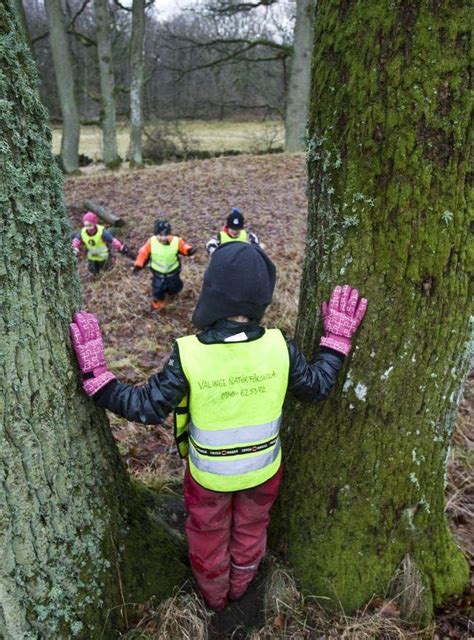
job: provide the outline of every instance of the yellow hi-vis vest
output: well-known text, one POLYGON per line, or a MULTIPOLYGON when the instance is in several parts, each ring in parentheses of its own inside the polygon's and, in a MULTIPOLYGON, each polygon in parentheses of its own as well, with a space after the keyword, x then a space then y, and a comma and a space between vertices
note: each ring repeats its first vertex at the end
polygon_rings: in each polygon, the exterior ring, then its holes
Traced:
POLYGON ((175 270, 179 265, 178 253, 179 251, 179 239, 177 236, 173 236, 172 241, 168 244, 162 244, 155 235, 151 239, 151 267, 153 270, 163 274, 169 273, 175 270))
POLYGON ((181 456, 188 454, 189 468, 192 476, 201 486, 215 491, 230 492, 254 487, 266 481, 276 473, 281 463, 281 449, 279 431, 283 403, 288 385, 289 357, 287 344, 279 329, 266 330, 262 337, 252 341, 202 344, 195 335, 177 339, 181 365, 190 387, 190 391, 175 412, 175 436, 181 456))
POLYGON ((103 225, 97 225, 96 232, 93 236, 89 235, 85 227, 81 231, 81 239, 87 249, 87 257, 89 260, 101 262, 107 260, 109 254, 107 245, 102 238, 102 234, 104 229, 103 225))
POLYGON ((238 241, 242 242, 246 242, 248 241, 247 237, 247 233, 244 229, 242 230, 241 230, 239 235, 235 238, 229 236, 226 232, 222 231, 221 230, 218 234, 218 238, 219 242, 221 245, 225 243, 238 241))

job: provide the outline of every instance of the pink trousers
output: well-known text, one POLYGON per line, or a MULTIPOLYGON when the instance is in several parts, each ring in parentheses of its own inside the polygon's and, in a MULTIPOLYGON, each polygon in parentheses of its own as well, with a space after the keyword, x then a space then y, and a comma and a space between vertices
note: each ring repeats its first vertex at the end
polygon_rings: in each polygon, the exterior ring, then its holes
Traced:
POLYGON ((200 590, 209 606, 216 610, 221 610, 227 605, 228 599, 235 600, 243 596, 249 584, 255 576, 260 562, 266 551, 267 528, 270 517, 269 512, 276 498, 282 475, 281 466, 277 473, 265 483, 253 488, 231 493, 216 492, 204 488, 193 479, 187 468, 184 483, 184 497, 188 514, 185 527, 188 542, 189 556, 192 569, 200 590))

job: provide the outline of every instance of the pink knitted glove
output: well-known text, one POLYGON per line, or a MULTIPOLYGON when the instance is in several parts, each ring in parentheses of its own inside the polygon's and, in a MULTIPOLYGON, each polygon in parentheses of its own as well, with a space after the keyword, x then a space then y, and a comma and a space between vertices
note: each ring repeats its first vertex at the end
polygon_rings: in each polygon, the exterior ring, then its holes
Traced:
POLYGON ((92 396, 109 382, 115 379, 115 375, 108 371, 106 366, 103 343, 99 325, 95 315, 84 311, 81 311, 74 314, 74 322, 70 324, 70 331, 73 348, 74 348, 82 378, 83 389, 88 396, 92 396))
POLYGON ((353 289, 348 285, 342 286, 336 286, 331 295, 329 303, 323 301, 322 308, 323 322, 325 335, 320 339, 320 346, 328 347, 342 353, 347 356, 350 351, 352 346, 351 339, 364 317, 367 307, 368 301, 364 298, 359 298, 359 290, 353 289))
POLYGON ((78 256, 80 252, 81 246, 81 240, 77 238, 74 238, 72 241, 72 245, 73 251, 75 256, 78 256))

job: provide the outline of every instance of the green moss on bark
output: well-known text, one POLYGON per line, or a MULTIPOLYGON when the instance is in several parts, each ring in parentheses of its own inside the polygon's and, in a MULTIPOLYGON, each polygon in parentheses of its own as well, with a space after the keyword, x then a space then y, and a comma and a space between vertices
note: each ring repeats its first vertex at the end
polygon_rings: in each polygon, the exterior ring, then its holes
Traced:
POLYGON ((96 638, 115 635, 111 629, 126 595, 145 597, 167 595, 186 573, 181 552, 165 528, 152 519, 132 488, 117 451, 104 412, 98 411, 79 388, 77 370, 69 345, 68 327, 73 311, 80 306, 80 286, 70 242, 71 232, 62 201, 62 177, 52 157, 47 115, 38 98, 38 82, 30 52, 19 39, 8 3, 0 5, 0 262, 0 498, 0 638, 96 638))
POLYGON ((445 461, 453 423, 453 412, 466 371, 472 288, 473 245, 469 233, 469 209, 473 194, 465 188, 469 164, 467 141, 470 120, 468 55, 458 53, 464 42, 469 7, 467 3, 393 3, 389 12, 385 2, 345 2, 334 0, 317 5, 308 155, 309 197, 308 234, 296 338, 309 357, 315 353, 321 332, 319 306, 336 283, 348 282, 369 299, 368 314, 331 398, 317 408, 290 403, 283 431, 287 473, 274 530, 283 540, 304 588, 315 595, 326 595, 349 612, 368 601, 374 593, 383 593, 404 556, 413 556, 425 585, 425 616, 449 594, 462 592, 467 580, 467 564, 453 542, 445 521, 443 493, 445 461))

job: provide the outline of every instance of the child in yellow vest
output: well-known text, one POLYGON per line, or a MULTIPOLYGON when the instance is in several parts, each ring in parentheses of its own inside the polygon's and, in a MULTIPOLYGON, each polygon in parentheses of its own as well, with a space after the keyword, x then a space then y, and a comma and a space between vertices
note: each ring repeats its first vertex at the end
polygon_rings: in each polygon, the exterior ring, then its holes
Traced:
POLYGON ((113 234, 102 226, 98 224, 98 216, 89 210, 82 218, 83 228, 73 236, 72 243, 73 252, 78 257, 83 246, 87 249, 88 269, 92 275, 97 275, 101 270, 110 266, 111 263, 109 247, 134 260, 134 256, 128 247, 119 240, 113 236, 113 234))
POLYGON ((199 333, 178 338, 164 367, 151 376, 145 385, 135 386, 119 382, 107 368, 99 325, 93 314, 82 312, 75 314, 71 332, 85 393, 94 398, 96 404, 130 420, 148 424, 159 424, 175 408, 175 432, 178 451, 189 460, 183 486, 188 516, 185 527, 191 566, 198 585, 208 605, 220 611, 232 600, 240 599, 255 576, 266 549, 266 535, 271 506, 276 498, 282 475, 282 457, 279 431, 285 394, 289 390, 301 401, 315 403, 327 397, 352 346, 352 339, 365 314, 368 301, 359 296, 358 290, 347 285, 335 287, 328 302, 322 305, 323 329, 319 353, 308 363, 294 341, 277 329, 266 329, 259 324, 272 298, 276 277, 276 268, 260 247, 232 241, 219 247, 209 263, 192 320, 199 333))
POLYGON ((197 250, 180 237, 171 235, 171 224, 166 220, 156 220, 154 227, 154 235, 140 248, 132 272, 137 273, 148 263, 152 272, 152 283, 153 299, 151 305, 153 309, 158 310, 163 309, 166 305, 166 294, 173 296, 178 294, 183 288, 183 283, 180 277, 181 266, 179 255, 192 256, 197 250))
POLYGON ((231 212, 228 216, 221 230, 206 243, 206 249, 208 254, 211 255, 217 247, 230 242, 245 242, 252 244, 260 245, 257 235, 251 232, 247 232, 245 229, 245 222, 244 217, 238 208, 232 208, 231 212))

